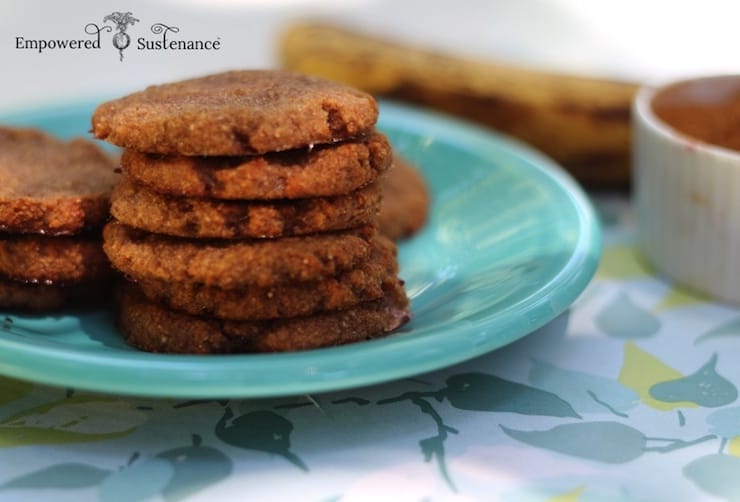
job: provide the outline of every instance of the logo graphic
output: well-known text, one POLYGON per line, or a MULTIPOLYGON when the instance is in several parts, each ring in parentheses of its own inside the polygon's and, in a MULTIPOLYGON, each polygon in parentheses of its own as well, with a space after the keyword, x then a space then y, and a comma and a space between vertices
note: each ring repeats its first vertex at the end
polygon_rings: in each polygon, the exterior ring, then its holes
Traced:
POLYGON ((14 36, 15 49, 28 51, 33 50, 40 54, 45 51, 78 50, 88 51, 101 49, 101 34, 116 32, 112 37, 112 44, 119 53, 119 61, 123 62, 124 50, 133 45, 135 51, 151 51, 170 53, 177 51, 202 52, 220 51, 222 42, 221 37, 209 38, 180 38, 180 27, 159 22, 150 25, 150 30, 154 37, 150 38, 142 36, 132 40, 126 29, 141 21, 128 12, 120 12, 116 11, 104 17, 103 22, 100 26, 95 23, 89 23, 84 26, 84 32, 90 38, 74 37, 30 38, 23 36, 14 36))
POLYGON ((152 32, 156 35, 163 34, 163 41, 166 41, 167 32, 179 33, 179 28, 175 26, 169 26, 163 23, 155 23, 150 28, 152 32))
POLYGON ((103 23, 111 21, 115 24, 118 31, 112 38, 112 43, 115 48, 118 49, 120 56, 120 61, 123 61, 123 50, 129 46, 131 42, 131 38, 126 32, 128 25, 132 25, 139 21, 139 19, 133 17, 132 12, 121 13, 123 12, 114 12, 103 18, 103 23))

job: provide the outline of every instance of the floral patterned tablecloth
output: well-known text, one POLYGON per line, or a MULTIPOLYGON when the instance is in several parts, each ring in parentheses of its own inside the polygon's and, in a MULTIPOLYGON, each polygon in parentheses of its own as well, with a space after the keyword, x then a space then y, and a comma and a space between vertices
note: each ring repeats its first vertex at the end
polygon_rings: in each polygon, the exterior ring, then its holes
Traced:
POLYGON ((568 311, 542 329, 502 349, 443 370, 386 384, 333 393, 274 399, 206 401, 138 399, 48 387, 0 376, 0 501, 267 500, 349 501, 360 500, 530 500, 539 501, 740 499, 740 364, 740 310, 686 292, 655 276, 643 265, 633 245, 630 207, 624 196, 600 196, 595 199, 604 224, 604 256, 594 281, 568 311))

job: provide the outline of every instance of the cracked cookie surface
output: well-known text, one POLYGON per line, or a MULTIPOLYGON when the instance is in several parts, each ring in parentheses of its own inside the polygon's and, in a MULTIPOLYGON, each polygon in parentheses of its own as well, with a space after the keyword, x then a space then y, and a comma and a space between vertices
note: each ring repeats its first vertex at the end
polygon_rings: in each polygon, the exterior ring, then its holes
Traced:
POLYGON ((371 223, 376 218, 380 205, 380 190, 376 183, 345 195, 291 200, 258 201, 254 200, 243 201, 223 200, 199 197, 181 197, 162 194, 125 178, 115 189, 111 198, 111 214, 119 221, 130 226, 156 233, 182 237, 205 238, 273 238, 347 229, 371 223))
POLYGON ((195 157, 176 155, 167 156, 147 154, 131 150, 124 151, 121 160, 121 167, 126 174, 137 181, 159 192, 175 195, 207 197, 222 199, 289 199, 328 196, 347 193, 373 182, 390 167, 392 160, 392 151, 387 139, 381 134, 373 132, 363 137, 328 146, 247 157, 195 157))
POLYGON ((370 226, 344 231, 278 239, 222 240, 190 239, 170 237, 137 230, 114 221, 104 227, 104 250, 115 268, 134 279, 153 279, 178 282, 191 282, 228 289, 233 289, 249 285, 264 287, 292 281, 311 281, 338 274, 357 266, 370 256, 377 236, 374 228, 370 226))
POLYGON ((312 315, 319 312, 345 309, 366 301, 375 300, 383 296, 383 287, 395 281, 398 269, 395 257, 395 245, 382 237, 377 243, 369 259, 352 270, 314 281, 293 282, 267 287, 246 286, 230 290, 187 282, 172 283, 167 281, 145 280, 136 281, 142 292, 150 300, 193 315, 203 315, 232 320, 259 320, 312 315))
POLYGON ((92 116, 92 131, 95 136, 119 146, 144 152, 196 156, 233 155, 252 155, 341 141, 362 135, 371 130, 378 117, 378 106, 373 97, 366 93, 332 81, 283 70, 245 70, 233 71, 151 87, 139 92, 101 104, 92 116))
POLYGON ((32 129, 0 127, 0 231, 14 233, 37 233, 51 235, 69 235, 78 233, 86 229, 101 226, 107 218, 110 192, 118 177, 113 171, 115 162, 92 142, 81 138, 65 142, 38 130, 32 129))
POLYGON ((102 243, 99 236, 52 237, 36 235, 0 235, 0 277, 35 283, 74 283, 82 281, 99 280, 110 277, 112 273, 109 263, 102 249, 102 243))
POLYGON ((396 281, 386 287, 385 294, 381 299, 361 303, 348 309, 322 313, 311 316, 263 321, 227 321, 209 317, 195 316, 172 310, 147 300, 135 284, 126 284, 119 293, 118 306, 118 325, 127 341, 140 349, 153 352, 188 353, 236 353, 296 351, 344 344, 383 336, 402 325, 410 319, 408 300, 400 282, 396 281))

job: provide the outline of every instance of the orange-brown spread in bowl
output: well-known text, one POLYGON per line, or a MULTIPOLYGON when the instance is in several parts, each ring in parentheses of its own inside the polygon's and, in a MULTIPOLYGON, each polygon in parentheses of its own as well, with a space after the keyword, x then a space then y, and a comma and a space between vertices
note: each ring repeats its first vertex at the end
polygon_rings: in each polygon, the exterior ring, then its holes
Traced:
POLYGON ((740 151, 740 75, 691 80, 674 84, 663 89, 654 96, 652 103, 652 110, 657 117, 679 132, 704 142, 726 148, 740 151))

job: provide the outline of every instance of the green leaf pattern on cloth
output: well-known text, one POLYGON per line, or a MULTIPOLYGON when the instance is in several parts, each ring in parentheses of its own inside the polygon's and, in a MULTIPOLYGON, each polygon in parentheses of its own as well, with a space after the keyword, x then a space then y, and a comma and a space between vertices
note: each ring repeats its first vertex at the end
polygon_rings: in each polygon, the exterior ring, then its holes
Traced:
POLYGON ((624 346, 623 364, 618 377, 618 381, 638 394, 644 404, 659 410, 670 410, 681 407, 693 407, 697 404, 689 401, 679 402, 668 402, 655 398, 650 391, 654 385, 668 381, 680 379, 684 375, 651 354, 641 349, 635 343, 627 342, 624 346))
POLYGON ((614 300, 610 303, 596 316, 595 321, 598 327, 606 334, 615 338, 634 339, 647 338, 656 334, 660 328, 660 321, 648 311, 634 303, 627 293, 621 291, 614 300))
POLYGON ((108 476, 111 472, 90 465, 73 463, 61 463, 26 474, 0 485, 0 495, 3 490, 22 489, 71 489, 95 486, 108 476))
POLYGON ((68 398, 30 408, 6 418, 0 422, 0 448, 38 444, 51 444, 99 441, 121 437, 131 433, 146 421, 146 415, 136 409, 129 403, 121 399, 92 396, 73 396, 68 398))

